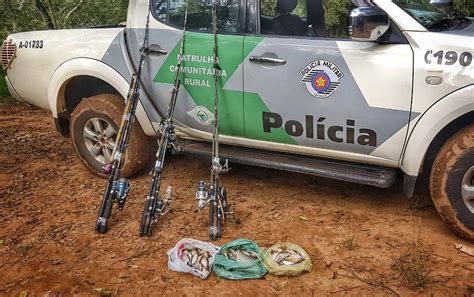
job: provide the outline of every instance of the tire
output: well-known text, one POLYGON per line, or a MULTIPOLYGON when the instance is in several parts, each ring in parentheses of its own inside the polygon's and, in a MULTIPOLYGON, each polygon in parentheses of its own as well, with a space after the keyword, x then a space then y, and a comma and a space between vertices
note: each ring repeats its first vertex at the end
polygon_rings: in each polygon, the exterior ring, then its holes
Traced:
POLYGON ((434 162, 430 177, 430 190, 433 202, 439 214, 445 223, 458 235, 470 241, 474 241, 474 125, 471 125, 454 134, 443 146, 439 152, 434 162))
MULTIPOLYGON (((74 147, 80 159, 89 170, 96 175, 103 178, 107 176, 103 171, 106 160, 111 153, 115 142, 117 132, 121 122, 124 105, 122 98, 120 96, 111 94, 100 94, 81 101, 74 110, 71 117, 70 133, 74 147), (106 135, 100 140, 97 139, 96 135, 106 135)), ((124 158, 124 164, 121 173, 121 177, 129 177, 141 170, 147 164, 150 159, 151 154, 150 139, 145 135, 137 121, 135 121, 124 158)))

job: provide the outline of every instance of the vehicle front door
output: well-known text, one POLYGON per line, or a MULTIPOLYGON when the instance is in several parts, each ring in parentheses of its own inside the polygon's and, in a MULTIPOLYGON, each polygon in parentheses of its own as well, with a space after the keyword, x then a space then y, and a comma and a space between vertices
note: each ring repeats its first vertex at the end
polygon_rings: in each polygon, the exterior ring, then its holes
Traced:
MULTIPOLYGON (((257 140, 259 145, 281 150, 334 157, 338 154, 346 159, 358 159, 365 156, 372 156, 392 160, 399 160, 405 138, 410 117, 413 57, 412 49, 392 22, 387 43, 365 42, 355 41, 347 38, 346 24, 349 11, 355 5, 349 1, 332 1, 310 0, 256 0, 249 3, 247 27, 248 32, 244 42, 244 47, 251 50, 244 62, 245 133, 247 137, 257 140)), ((367 3, 371 1, 351 1, 367 3)))

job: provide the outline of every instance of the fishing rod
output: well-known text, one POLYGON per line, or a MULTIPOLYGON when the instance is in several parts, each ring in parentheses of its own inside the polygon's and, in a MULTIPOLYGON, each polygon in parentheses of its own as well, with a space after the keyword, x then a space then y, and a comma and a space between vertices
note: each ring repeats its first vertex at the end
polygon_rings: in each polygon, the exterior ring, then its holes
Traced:
POLYGON ((218 87, 221 68, 219 64, 217 36, 217 0, 214 0, 212 7, 213 44, 213 51, 214 57, 213 62, 214 76, 214 109, 213 132, 212 155, 210 181, 208 185, 203 181, 200 181, 196 193, 196 198, 199 204, 199 209, 203 208, 209 203, 209 235, 211 240, 217 240, 221 238, 223 222, 228 214, 233 215, 233 211, 228 203, 226 189, 220 184, 220 175, 229 171, 229 167, 227 158, 223 164, 219 156, 219 117, 218 110, 219 98, 218 87))
POLYGON ((157 223, 159 216, 166 214, 172 201, 172 189, 169 185, 162 200, 160 193, 162 174, 165 158, 167 148, 172 148, 176 151, 179 151, 179 147, 173 124, 173 117, 181 83, 180 75, 182 69, 186 26, 187 22, 188 8, 186 3, 184 22, 181 41, 175 75, 171 97, 166 115, 160 123, 160 132, 161 134, 158 151, 157 150, 155 165, 152 171, 152 178, 148 195, 146 198, 139 231, 139 236, 151 236, 153 231, 154 224, 157 223))
POLYGON ((121 171, 124 164, 124 157, 135 119, 136 110, 139 102, 141 82, 141 75, 143 66, 146 58, 150 50, 148 47, 149 36, 150 6, 148 9, 144 38, 142 46, 140 50, 140 58, 137 72, 133 74, 125 104, 122 120, 117 136, 113 152, 110 159, 103 169, 105 174, 108 174, 108 179, 96 223, 96 231, 100 233, 105 233, 109 230, 108 221, 112 213, 113 204, 117 202, 118 210, 123 210, 128 195, 131 187, 130 181, 127 178, 121 177, 121 171))

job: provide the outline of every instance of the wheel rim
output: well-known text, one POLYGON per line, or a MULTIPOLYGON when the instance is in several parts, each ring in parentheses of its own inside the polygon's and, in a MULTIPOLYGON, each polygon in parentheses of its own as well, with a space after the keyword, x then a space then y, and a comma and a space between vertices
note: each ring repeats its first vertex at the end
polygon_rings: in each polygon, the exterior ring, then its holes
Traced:
POLYGON ((83 130, 83 137, 85 145, 91 156, 95 158, 99 162, 104 164, 110 160, 115 144, 116 137, 117 135, 117 131, 113 124, 101 118, 96 117, 88 119, 85 124, 83 130))
POLYGON ((463 200, 466 206, 470 211, 472 213, 474 213, 474 166, 471 166, 466 173, 463 178, 463 180, 461 186, 461 191, 463 200))

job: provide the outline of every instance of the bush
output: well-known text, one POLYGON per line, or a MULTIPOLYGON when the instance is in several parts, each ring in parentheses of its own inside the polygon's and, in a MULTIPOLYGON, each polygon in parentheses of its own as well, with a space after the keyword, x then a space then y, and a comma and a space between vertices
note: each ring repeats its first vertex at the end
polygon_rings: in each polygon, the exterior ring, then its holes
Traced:
POLYGON ((471 17, 474 17, 474 1, 470 0, 455 0, 454 3, 454 10, 462 14, 463 15, 471 17))
POLYGON ((9 94, 8 89, 6 85, 5 78, 5 73, 1 67, 0 68, 0 97, 8 96, 9 94))
POLYGON ((0 1, 0 37, 2 41, 9 34, 17 32, 52 29, 77 28, 92 26, 117 24, 126 20, 128 0, 49 0, 23 1, 13 0, 11 1, 0 1))

